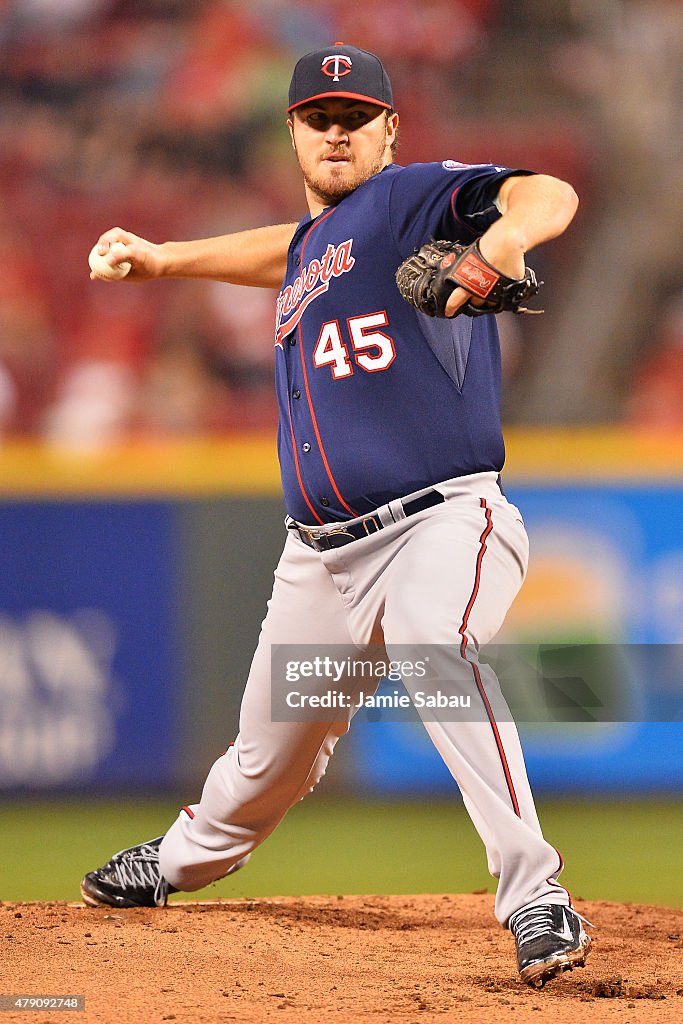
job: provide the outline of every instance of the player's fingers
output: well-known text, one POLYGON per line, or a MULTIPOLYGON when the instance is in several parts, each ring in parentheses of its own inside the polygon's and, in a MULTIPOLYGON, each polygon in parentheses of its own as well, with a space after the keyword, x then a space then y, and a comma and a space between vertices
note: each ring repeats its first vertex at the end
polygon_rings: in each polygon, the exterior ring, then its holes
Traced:
POLYGON ((134 236, 119 227, 113 227, 100 236, 97 243, 97 251, 99 255, 106 255, 113 243, 118 242, 128 244, 132 241, 134 236))
MULTIPOLYGON (((101 236, 96 246, 97 253, 109 267, 116 268, 126 263, 130 263, 130 269, 125 280, 140 281, 162 276, 164 271, 163 264, 159 254, 160 247, 136 235, 118 228, 112 228, 101 236)), ((94 279, 98 279, 96 274, 94 279)))
POLYGON ((132 262, 134 258, 134 251, 133 246, 118 241, 111 244, 108 252, 105 257, 108 263, 113 266, 117 266, 124 262, 132 262))
POLYGON ((446 304, 445 313, 447 317, 453 317, 457 313, 461 306, 471 299, 474 305, 478 305, 483 304, 481 300, 476 299, 468 292, 465 289, 457 287, 452 292, 446 304))

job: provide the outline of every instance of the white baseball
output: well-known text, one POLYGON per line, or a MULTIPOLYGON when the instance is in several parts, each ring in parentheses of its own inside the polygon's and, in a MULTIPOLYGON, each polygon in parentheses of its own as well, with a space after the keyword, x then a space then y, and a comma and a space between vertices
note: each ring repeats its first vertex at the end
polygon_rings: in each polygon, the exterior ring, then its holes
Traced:
MULTIPOLYGON (((97 251, 97 244, 91 251, 88 258, 89 265, 95 277, 101 280, 119 280, 124 278, 129 272, 131 268, 131 262, 125 261, 118 265, 112 266, 107 262, 105 256, 100 255, 97 251)), ((125 248, 124 243, 118 242, 114 242, 110 247, 110 252, 114 254, 125 248)))

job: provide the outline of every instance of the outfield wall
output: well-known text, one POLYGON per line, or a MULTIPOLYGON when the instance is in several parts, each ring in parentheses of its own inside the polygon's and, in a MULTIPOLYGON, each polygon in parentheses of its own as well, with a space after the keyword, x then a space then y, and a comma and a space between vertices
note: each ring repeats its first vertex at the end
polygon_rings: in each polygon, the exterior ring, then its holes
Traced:
MULTIPOLYGON (((1 589, 0 594, 0 792, 185 787, 192 799, 213 759, 233 739, 241 693, 283 539, 281 505, 272 439, 251 438, 220 441, 140 444, 102 453, 65 453, 18 443, 0 450, 1 589)), ((683 637, 683 442, 641 434, 580 431, 510 433, 504 484, 509 497, 522 509, 531 539, 532 559, 529 577, 508 619, 503 639, 512 644, 546 637, 554 642, 590 642, 616 648, 628 644, 661 645, 667 656, 666 686, 679 685, 678 653, 683 637)), ((679 790, 683 785, 683 702, 670 693, 665 714, 649 711, 648 699, 662 683, 651 665, 646 677, 624 680, 642 696, 634 720, 598 725, 583 722, 521 725, 530 775, 540 791, 617 792, 679 790)), ((453 786, 419 724, 386 722, 361 715, 336 754, 332 782, 362 792, 433 793, 453 786)))

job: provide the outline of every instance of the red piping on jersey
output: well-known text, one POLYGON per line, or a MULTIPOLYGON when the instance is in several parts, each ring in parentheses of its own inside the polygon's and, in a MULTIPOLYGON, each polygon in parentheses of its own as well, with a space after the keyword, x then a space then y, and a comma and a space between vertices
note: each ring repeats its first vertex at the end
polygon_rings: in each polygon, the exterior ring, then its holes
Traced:
POLYGON ((186 812, 190 819, 194 819, 195 815, 191 808, 188 806, 184 806, 180 809, 185 812, 186 812))
POLYGON ((450 203, 453 216, 455 220, 459 223, 469 232, 476 237, 479 234, 473 228, 460 218, 456 211, 455 202, 456 197, 462 186, 457 186, 452 193, 450 203))
POLYGON ((322 520, 311 503, 304 487, 301 475, 297 451, 297 447, 293 427, 291 412, 291 408, 288 407, 288 411, 290 431, 296 474, 301 493, 309 509, 314 517, 320 525, 324 525, 324 520, 322 520))
POLYGON ((470 662, 467 657, 467 639, 466 632, 469 616, 474 605, 479 590, 483 558, 487 548, 486 541, 493 528, 491 513, 484 498, 480 498, 480 506, 485 512, 486 526, 479 539, 480 547, 477 559, 474 586, 463 617, 462 623, 458 631, 461 637, 460 653, 462 658, 471 666, 477 688, 487 713, 496 744, 513 808, 516 815, 521 818, 519 807, 509 767, 496 721, 482 682, 478 666, 475 662, 470 662))
MULTIPOLYGON (((310 392, 304 354, 303 338, 301 332, 301 325, 300 320, 297 326, 299 341, 301 363, 307 400, 315 434, 325 469, 331 485, 336 496, 344 508, 355 518, 360 514, 349 506, 341 495, 331 471, 326 455, 320 434, 310 392)), ((334 207, 319 218, 309 229, 302 243, 301 256, 301 264, 304 265, 304 257, 306 244, 311 233, 321 222, 334 212, 334 207)), ((290 424, 292 431, 293 446, 295 445, 293 427, 290 414, 290 424)), ((319 522, 324 522, 315 515, 319 522)))

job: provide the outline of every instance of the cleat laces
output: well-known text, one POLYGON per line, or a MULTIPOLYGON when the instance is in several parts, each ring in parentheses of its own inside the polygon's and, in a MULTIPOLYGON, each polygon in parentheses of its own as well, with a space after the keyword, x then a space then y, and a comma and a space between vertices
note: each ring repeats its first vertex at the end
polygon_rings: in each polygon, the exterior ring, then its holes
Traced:
POLYGON ((155 889, 154 898, 155 905, 158 907, 165 907, 166 905, 169 892, 169 884, 163 876, 160 876, 157 885, 155 889))
MULTIPOLYGON (((538 904, 519 914, 519 921, 511 921, 511 927, 519 946, 523 945, 550 932, 555 933, 555 923, 553 919, 554 904, 538 904)), ((588 926, 595 927, 592 923, 572 908, 562 908, 567 912, 575 917, 588 926)))
POLYGON ((512 922, 512 929, 519 945, 523 945, 553 930, 552 906, 548 904, 541 904, 531 908, 520 916, 519 921, 512 922))
POLYGON ((122 889, 154 889, 154 901, 156 906, 165 906, 169 891, 169 885, 165 878, 160 874, 159 866, 158 841, 154 844, 142 844, 135 848, 122 851, 112 858, 112 876, 122 889))

